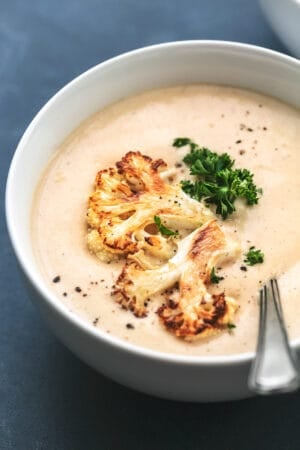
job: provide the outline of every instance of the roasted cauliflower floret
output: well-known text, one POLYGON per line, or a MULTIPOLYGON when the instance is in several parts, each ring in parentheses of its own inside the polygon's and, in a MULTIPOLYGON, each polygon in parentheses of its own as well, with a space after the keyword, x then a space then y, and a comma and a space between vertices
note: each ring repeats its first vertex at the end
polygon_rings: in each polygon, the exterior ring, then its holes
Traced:
POLYGON ((148 313, 146 305, 149 298, 155 294, 165 292, 166 302, 157 311, 163 325, 177 336, 189 340, 193 340, 214 334, 233 321, 234 314, 238 306, 236 301, 222 293, 213 296, 207 291, 207 286, 210 282, 211 271, 214 266, 222 261, 236 257, 239 251, 238 245, 225 235, 215 220, 211 220, 196 230, 180 242, 176 255, 159 268, 151 270, 144 270, 135 262, 128 262, 125 266, 116 283, 113 293, 120 304, 126 309, 133 311, 136 316, 143 317, 148 313))
POLYGON ((96 254, 101 260, 107 262, 122 256, 137 254, 137 258, 144 267, 155 267, 154 258, 164 262, 173 256, 177 248, 177 241, 172 237, 167 237, 149 230, 153 227, 153 217, 158 215, 166 226, 182 232, 190 232, 209 220, 213 216, 210 210, 200 203, 190 198, 184 193, 179 185, 171 185, 164 181, 162 174, 167 171, 167 164, 161 159, 154 160, 138 152, 129 152, 120 161, 116 163, 116 167, 100 171, 96 177, 96 187, 89 199, 87 217, 89 228, 87 242, 91 252, 96 254))

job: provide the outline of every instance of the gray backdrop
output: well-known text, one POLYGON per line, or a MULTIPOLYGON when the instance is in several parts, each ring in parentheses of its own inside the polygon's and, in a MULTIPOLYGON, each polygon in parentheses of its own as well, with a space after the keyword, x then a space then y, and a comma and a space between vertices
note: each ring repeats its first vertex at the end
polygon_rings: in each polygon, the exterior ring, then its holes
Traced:
POLYGON ((55 339, 45 327, 24 291, 8 239, 5 225, 3 198, 8 167, 18 141, 29 122, 46 100, 72 78, 93 65, 119 53, 150 44, 181 39, 225 39, 256 44, 288 53, 273 34, 263 17, 256 1, 246 0, 180 0, 0 0, 0 135, 1 173, 0 272, 1 279, 0 292, 0 449, 29 450, 122 449, 157 450, 195 449, 254 450, 261 449, 296 450, 300 448, 300 394, 269 398, 257 398, 233 403, 213 404, 190 404, 159 400, 131 391, 101 376, 78 360, 55 339))

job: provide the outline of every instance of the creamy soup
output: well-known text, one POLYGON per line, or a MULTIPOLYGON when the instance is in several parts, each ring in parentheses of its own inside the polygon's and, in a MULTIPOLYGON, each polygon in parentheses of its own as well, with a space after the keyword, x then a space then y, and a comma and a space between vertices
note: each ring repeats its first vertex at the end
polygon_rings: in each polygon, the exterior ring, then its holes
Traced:
POLYGON ((219 86, 195 85, 170 88, 146 92, 123 100, 106 108, 92 116, 70 135, 57 151, 42 177, 35 198, 32 220, 35 252, 42 274, 51 289, 70 311, 95 327, 137 345, 165 352, 189 355, 212 355, 233 354, 255 350, 258 324, 258 292, 261 285, 273 275, 278 275, 289 336, 293 338, 300 336, 300 179, 300 112, 274 99, 243 90, 219 86), (241 256, 222 270, 223 281, 216 288, 236 298, 240 305, 235 321, 236 329, 220 333, 212 338, 189 343, 176 338, 163 328, 155 312, 160 305, 158 298, 149 305, 149 315, 145 318, 136 318, 131 312, 121 309, 109 294, 123 263, 104 264, 89 252, 86 243, 87 226, 86 221, 87 199, 92 191, 96 173, 100 170, 112 166, 129 150, 138 150, 154 158, 162 158, 172 167, 181 161, 187 149, 176 149, 171 145, 175 137, 189 136, 200 145, 221 153, 226 152, 236 161, 235 166, 249 169, 255 175, 255 183, 264 190, 258 205, 250 207, 240 204, 236 212, 221 225, 233 232, 241 247, 241 256), (243 269, 243 254, 253 245, 265 253, 265 263, 243 269))

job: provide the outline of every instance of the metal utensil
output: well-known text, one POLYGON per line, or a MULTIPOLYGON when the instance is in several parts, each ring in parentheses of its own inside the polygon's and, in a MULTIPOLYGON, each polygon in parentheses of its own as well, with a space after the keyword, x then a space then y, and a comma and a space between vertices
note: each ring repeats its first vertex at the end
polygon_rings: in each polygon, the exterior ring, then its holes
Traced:
POLYGON ((284 322, 279 290, 278 284, 276 279, 272 279, 260 290, 260 308, 259 331, 256 356, 251 367, 249 377, 249 388, 253 391, 260 394, 268 394, 290 392, 299 388, 300 382, 297 359, 295 353, 289 344, 287 333, 284 322))

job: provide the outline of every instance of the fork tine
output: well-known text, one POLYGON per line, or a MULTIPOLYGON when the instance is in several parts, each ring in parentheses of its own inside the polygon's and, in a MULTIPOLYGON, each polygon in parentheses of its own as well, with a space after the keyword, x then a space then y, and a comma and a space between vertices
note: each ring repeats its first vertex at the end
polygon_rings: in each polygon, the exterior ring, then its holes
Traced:
POLYGON ((260 290, 260 299, 259 306, 260 310, 259 321, 259 334, 260 336, 263 332, 265 326, 266 310, 267 292, 266 285, 264 285, 260 290))
POLYGON ((280 313, 283 314, 281 299, 280 294, 278 283, 276 278, 270 280, 271 287, 273 298, 274 301, 279 310, 280 313))

